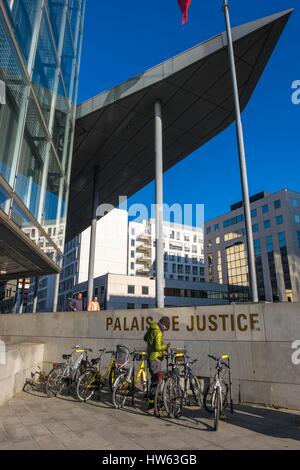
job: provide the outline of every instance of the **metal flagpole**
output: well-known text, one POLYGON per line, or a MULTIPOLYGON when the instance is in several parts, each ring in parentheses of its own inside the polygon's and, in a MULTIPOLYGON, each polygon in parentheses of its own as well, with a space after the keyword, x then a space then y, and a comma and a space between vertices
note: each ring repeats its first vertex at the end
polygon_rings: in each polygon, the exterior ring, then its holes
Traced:
POLYGON ((242 186, 243 200, 246 234, 247 251, 249 272, 249 284, 253 303, 254 302, 258 302, 258 295, 254 248, 250 203, 248 183, 246 162, 244 141, 243 128, 241 117, 238 86, 235 60, 231 27, 228 0, 224 0, 223 9, 225 17, 228 46, 229 58, 231 71, 235 110, 239 157, 241 181, 242 186))

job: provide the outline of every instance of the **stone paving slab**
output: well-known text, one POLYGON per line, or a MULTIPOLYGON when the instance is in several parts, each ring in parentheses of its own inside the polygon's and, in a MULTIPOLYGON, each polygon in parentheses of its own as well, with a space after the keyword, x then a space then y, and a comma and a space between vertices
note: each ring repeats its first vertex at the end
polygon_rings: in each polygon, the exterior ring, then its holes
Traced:
POLYGON ((227 421, 221 421, 219 431, 215 433, 212 428, 212 417, 204 410, 186 408, 181 419, 175 420, 167 418, 159 419, 148 415, 143 411, 145 403, 140 401, 135 408, 130 407, 120 410, 113 409, 106 395, 104 402, 92 401, 86 404, 75 401, 72 397, 52 398, 37 396, 23 392, 0 407, 0 450, 29 450, 46 449, 81 450, 87 449, 102 450, 181 450, 264 449, 300 449, 300 412, 285 410, 278 410, 256 406, 237 406, 233 416, 228 412, 227 421))

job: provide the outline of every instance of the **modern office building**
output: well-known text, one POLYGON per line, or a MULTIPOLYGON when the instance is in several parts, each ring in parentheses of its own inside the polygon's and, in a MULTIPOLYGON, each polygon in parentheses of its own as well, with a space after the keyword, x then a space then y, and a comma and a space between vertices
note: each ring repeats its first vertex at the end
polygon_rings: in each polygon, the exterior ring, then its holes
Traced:
POLYGON ((77 92, 81 51, 85 4, 85 0, 2 0, 0 4, 0 81, 5 87, 5 103, 0 105, 0 281, 55 273, 59 272, 64 246, 67 210, 76 112, 77 92))
MULTIPOLYGON (((284 189, 272 194, 263 192, 251 197, 252 220, 259 296, 260 301, 300 301, 300 193, 284 189)), ((241 301, 249 299, 248 281, 248 267, 246 250, 243 208, 242 202, 231 205, 230 212, 209 221, 205 225, 205 245, 206 281, 228 285, 231 301, 241 301)))
MULTIPOLYGON (((106 274, 95 279, 94 282, 95 293, 98 297, 102 309, 112 310, 129 309, 140 309, 155 308, 156 302, 156 291, 155 280, 144 276, 135 276, 112 274, 106 274)), ((214 283, 209 283, 191 282, 166 279, 164 291, 165 295, 165 307, 186 307, 206 305, 217 305, 228 304, 228 293, 227 286, 214 283)), ((74 292, 82 292, 86 300, 87 288, 87 282, 74 286, 74 292)))
MULTIPOLYGON (((164 275, 165 279, 176 280, 183 282, 205 282, 204 265, 204 237, 202 228, 173 223, 164 221, 163 226, 164 266, 164 275)), ((151 277, 155 277, 156 271, 155 262, 156 258, 155 225, 155 219, 139 223, 133 222, 129 223, 128 264, 128 274, 133 275, 151 277)))

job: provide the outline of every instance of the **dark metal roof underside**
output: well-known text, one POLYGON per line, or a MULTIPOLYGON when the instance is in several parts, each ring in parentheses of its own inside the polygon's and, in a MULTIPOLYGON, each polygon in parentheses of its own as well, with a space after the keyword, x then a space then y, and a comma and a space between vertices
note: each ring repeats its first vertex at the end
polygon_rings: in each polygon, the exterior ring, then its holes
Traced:
MULTIPOLYGON (((68 217, 67 240, 71 239, 89 226, 92 208, 92 184, 95 165, 99 168, 98 184, 102 202, 117 205, 119 196, 124 195, 130 196, 153 180, 155 175, 153 142, 154 136, 153 107, 155 100, 161 99, 163 106, 164 140, 164 170, 167 170, 228 127, 234 121, 232 90, 229 67, 226 35, 223 33, 187 51, 112 89, 101 94, 79 106, 77 115, 68 217)), ((292 10, 288 10, 238 27, 233 30, 241 106, 244 110, 286 24, 292 10)))

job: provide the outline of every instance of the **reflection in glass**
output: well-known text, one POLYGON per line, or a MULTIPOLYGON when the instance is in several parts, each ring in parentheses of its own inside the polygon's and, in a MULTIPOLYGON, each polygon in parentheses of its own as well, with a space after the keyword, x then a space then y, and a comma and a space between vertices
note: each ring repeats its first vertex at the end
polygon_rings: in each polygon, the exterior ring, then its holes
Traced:
POLYGON ((63 156, 66 125, 67 114, 69 110, 67 105, 67 101, 63 89, 62 84, 60 79, 56 102, 55 111, 53 131, 52 136, 53 134, 53 142, 60 160, 62 163, 63 156))
POLYGON ((38 217, 39 202, 41 191, 43 168, 47 143, 44 131, 40 122, 35 104, 31 96, 30 96, 25 125, 24 135, 18 169, 17 171, 16 192, 30 211, 34 217, 38 217))
POLYGON ((10 199, 10 197, 9 195, 1 185, 0 186, 0 209, 7 213, 8 213, 8 207, 9 209, 8 203, 10 199))
POLYGON ((24 76, 21 72, 21 68, 17 60, 16 54, 12 44, 9 39, 9 34, 7 29, 4 24, 4 20, 0 13, 0 80, 4 82, 6 89, 6 105, 0 105, 0 173, 8 182, 10 178, 15 146, 19 114, 22 106, 25 84, 24 76))
POLYGON ((49 118, 51 107, 52 93, 53 93, 56 68, 56 58, 48 22, 45 12, 44 10, 43 12, 36 55, 32 79, 35 91, 40 103, 44 117, 47 123, 49 122, 49 118))
POLYGON ((28 62, 30 51, 31 43, 36 15, 38 8, 42 3, 38 0, 4 0, 4 4, 11 21, 12 25, 14 29, 14 33, 17 39, 19 45, 23 54, 25 62, 28 62))

